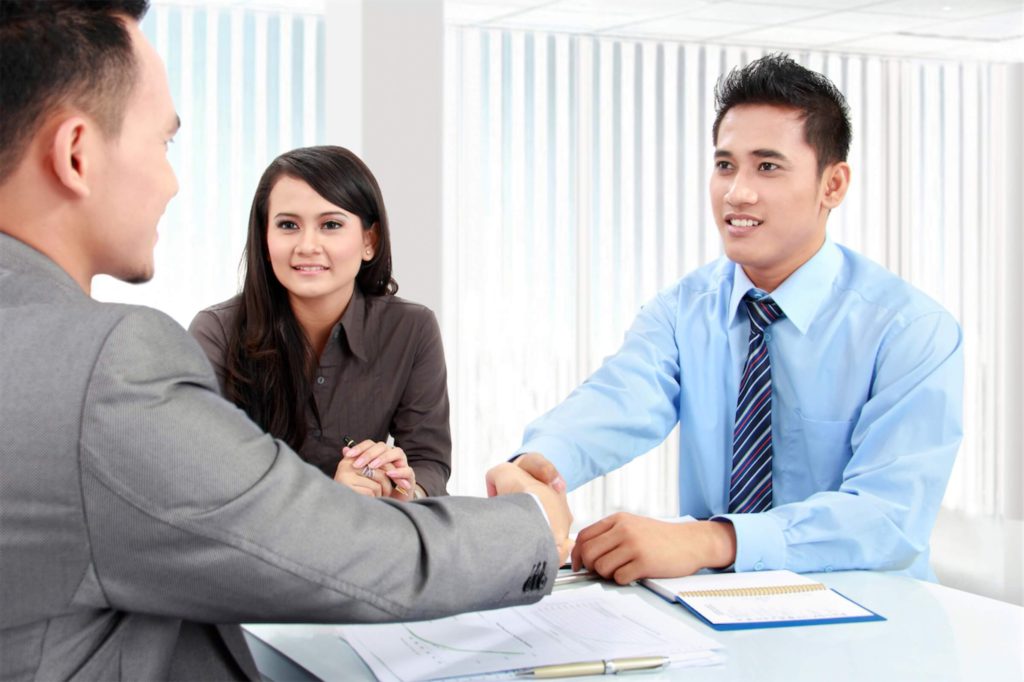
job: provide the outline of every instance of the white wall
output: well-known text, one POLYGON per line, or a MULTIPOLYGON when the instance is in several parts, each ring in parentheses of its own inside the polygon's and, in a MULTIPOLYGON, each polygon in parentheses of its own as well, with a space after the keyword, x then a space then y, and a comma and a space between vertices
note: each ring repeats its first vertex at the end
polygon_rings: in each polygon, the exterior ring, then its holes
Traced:
POLYGON ((442 269, 441 248, 443 181, 442 163, 444 16, 442 0, 328 0, 325 27, 326 42, 325 89, 327 143, 348 147, 362 157, 380 182, 389 216, 395 275, 400 287, 399 295, 426 305, 442 318, 442 269))

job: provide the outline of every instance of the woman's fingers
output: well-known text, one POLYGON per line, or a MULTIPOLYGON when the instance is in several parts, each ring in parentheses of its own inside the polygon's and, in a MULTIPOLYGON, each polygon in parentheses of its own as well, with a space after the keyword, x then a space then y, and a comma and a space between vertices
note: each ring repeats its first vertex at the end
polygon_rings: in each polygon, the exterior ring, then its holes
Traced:
POLYGON ((367 464, 372 468, 378 468, 385 464, 391 464, 397 467, 407 466, 407 459, 403 449, 396 447, 390 447, 367 464))

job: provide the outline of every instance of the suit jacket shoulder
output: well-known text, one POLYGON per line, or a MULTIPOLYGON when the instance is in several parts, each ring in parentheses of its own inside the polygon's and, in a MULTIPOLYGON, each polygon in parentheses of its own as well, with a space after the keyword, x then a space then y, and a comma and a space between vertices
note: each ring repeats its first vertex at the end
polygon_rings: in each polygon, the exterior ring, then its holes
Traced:
POLYGON ((197 343, 166 315, 147 308, 97 303, 88 298, 51 260, 0 233, 0 467, 0 679, 165 679, 177 654, 199 661, 213 650, 185 624, 258 621, 358 622, 430 618, 463 610, 502 607, 536 600, 550 589, 557 561, 550 532, 533 500, 523 495, 494 500, 459 498, 405 504, 365 499, 321 475, 217 395, 215 378, 197 343), (317 523, 331 532, 296 533, 317 523))

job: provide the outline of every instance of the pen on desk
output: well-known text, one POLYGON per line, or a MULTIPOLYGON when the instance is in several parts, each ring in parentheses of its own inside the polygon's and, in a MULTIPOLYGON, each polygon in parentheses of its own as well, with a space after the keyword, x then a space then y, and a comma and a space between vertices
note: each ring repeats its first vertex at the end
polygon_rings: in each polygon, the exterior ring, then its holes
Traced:
POLYGON ((647 656, 643 657, 624 658, 541 666, 527 670, 518 671, 515 676, 542 679, 594 675, 605 675, 636 671, 655 671, 664 669, 669 665, 670 659, 665 656, 647 656))
POLYGON ((554 581, 555 587, 563 585, 590 580, 596 580, 601 579, 601 576, 593 570, 582 571, 584 572, 570 573, 557 576, 554 581))
MULTIPOLYGON (((348 436, 342 436, 342 441, 345 447, 351 448, 357 445, 356 441, 348 436)), ((392 485, 397 492, 402 495, 409 495, 409 491, 403 487, 392 481, 392 485)), ((365 467, 361 473, 362 476, 369 478, 373 478, 373 470, 369 467, 365 467)))

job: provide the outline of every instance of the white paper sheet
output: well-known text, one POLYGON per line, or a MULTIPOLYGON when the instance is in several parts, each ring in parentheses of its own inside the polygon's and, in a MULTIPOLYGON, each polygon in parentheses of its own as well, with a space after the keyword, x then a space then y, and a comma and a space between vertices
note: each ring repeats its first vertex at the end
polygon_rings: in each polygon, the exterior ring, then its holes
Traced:
POLYGON ((721 646, 674 617, 662 613, 636 596, 613 593, 596 586, 558 593, 533 605, 466 614, 432 621, 381 625, 339 626, 339 633, 356 650, 379 679, 409 682, 526 669, 543 665, 648 655, 668 656, 681 664, 705 665, 719 660, 713 651, 721 646))

